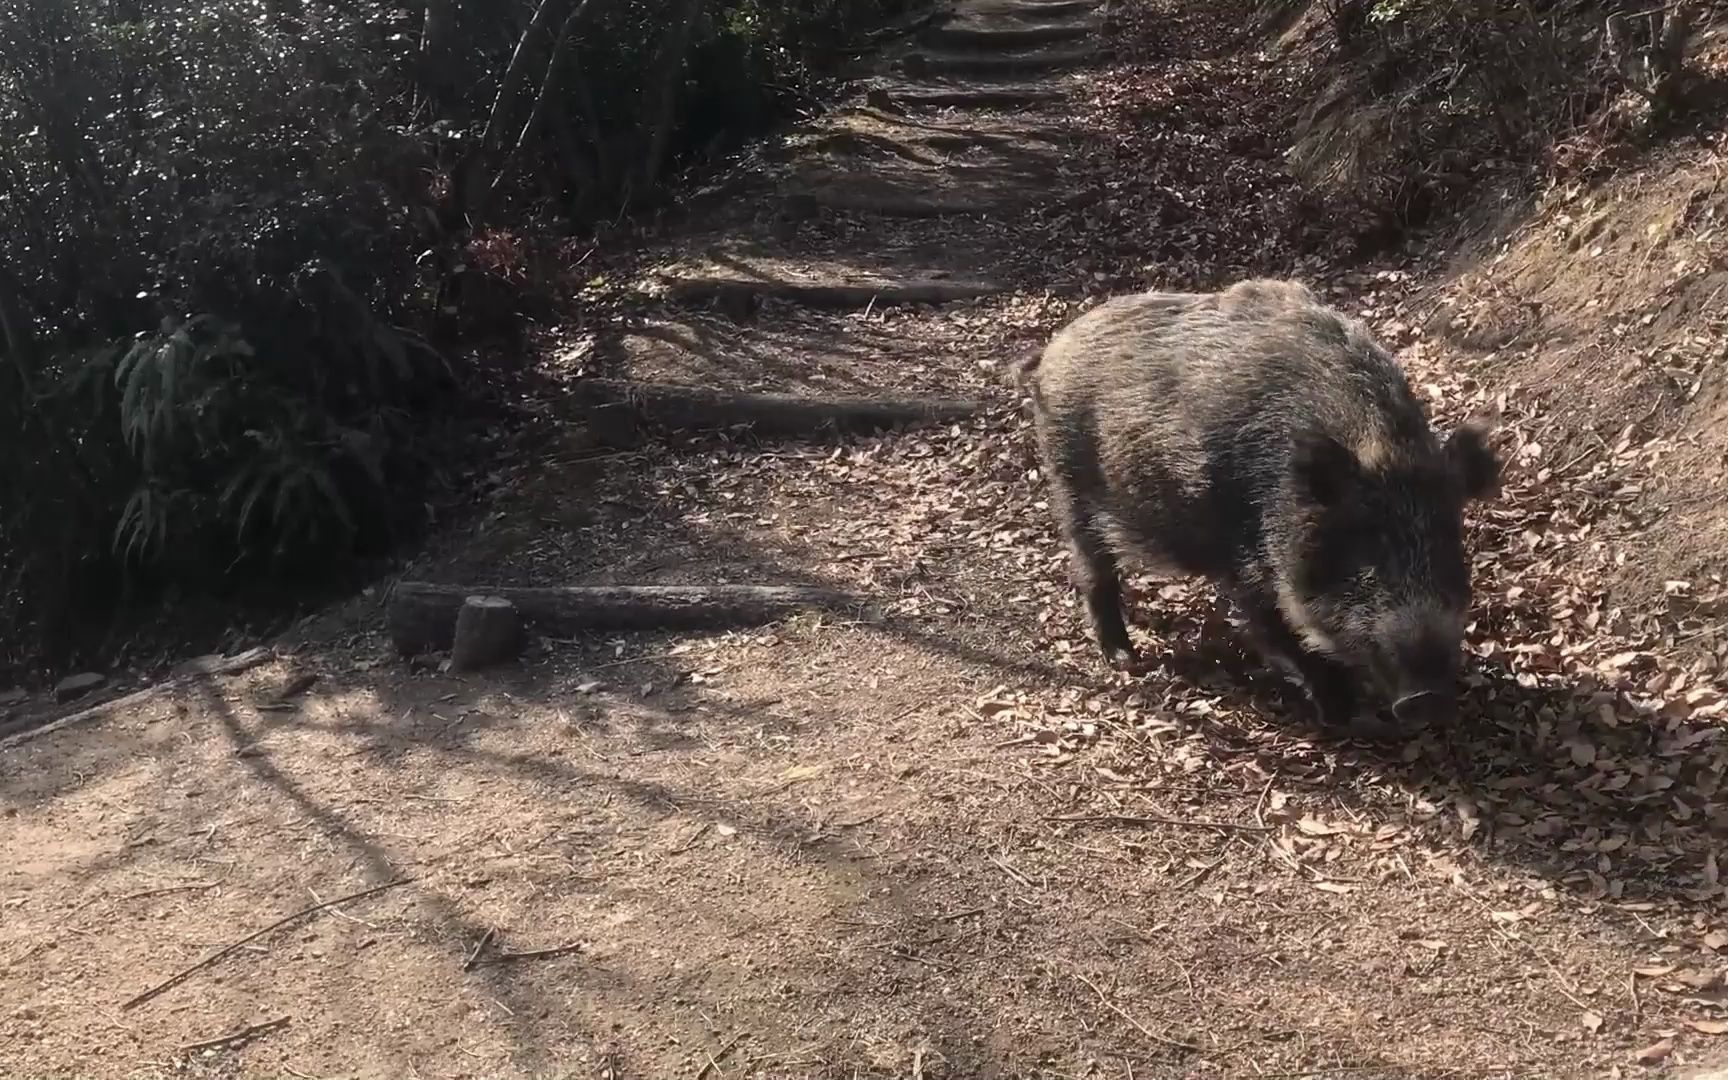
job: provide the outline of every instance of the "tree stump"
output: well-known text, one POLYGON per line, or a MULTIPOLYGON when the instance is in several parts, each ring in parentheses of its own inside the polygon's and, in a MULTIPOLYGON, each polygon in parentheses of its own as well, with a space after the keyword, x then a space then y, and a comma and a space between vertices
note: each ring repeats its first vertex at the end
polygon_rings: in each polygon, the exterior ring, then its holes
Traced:
POLYGON ((475 595, 466 597, 457 614, 449 667, 453 671, 473 671, 514 658, 520 653, 523 637, 521 616, 514 604, 503 597, 475 595))

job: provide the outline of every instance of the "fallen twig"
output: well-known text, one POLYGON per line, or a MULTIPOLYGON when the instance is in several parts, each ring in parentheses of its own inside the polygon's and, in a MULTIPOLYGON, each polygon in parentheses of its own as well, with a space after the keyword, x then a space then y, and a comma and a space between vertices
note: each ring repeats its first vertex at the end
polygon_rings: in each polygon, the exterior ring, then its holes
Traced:
POLYGON ((181 1049, 181 1053, 191 1053, 225 1046, 242 1041, 259 1034, 285 1026, 290 1022, 290 1016, 284 1015, 273 1020, 251 1025, 229 1034, 206 1040, 183 1045, 181 1049))
POLYGON ((989 860, 1026 888, 1037 889, 1038 887, 1022 873, 1002 859, 992 855, 989 860))
POLYGON ((1070 823, 1095 823, 1137 825, 1163 825, 1175 827, 1206 829, 1228 832, 1249 832, 1260 833, 1273 831, 1270 826, 1243 822, 1224 822, 1178 818, 1154 815, 1128 815, 1106 814, 1102 815, 1070 815, 1045 817, 1047 821, 1070 823))
POLYGON ((17 966, 48 947, 49 941, 43 940, 30 946, 6 962, 0 970, 7 969, 17 966))
POLYGON ((322 910, 368 897, 413 882, 415 877, 399 879, 304 908, 226 946, 122 1003, 121 1010, 128 1010, 146 1002, 183 981, 192 975, 256 940, 284 926, 322 910))
POLYGON ((1194 1045, 1155 1034, 1110 1000, 1096 984, 1076 968, 1073 974, 1097 995, 1103 1005, 1148 1038, 1163 1045, 1198 1053, 1201 1049, 1194 1045))
MULTIPOLYGON (((1401 1063, 1391 1062, 1385 1062, 1366 1065, 1334 1066, 1292 1071, 1270 1072, 1260 1072, 1255 1074, 1255 1080, 1309 1080, 1338 1075, 1380 1071, 1389 1069, 1403 1072, 1412 1071, 1412 1067, 1401 1063)), ((1441 1073, 1442 1077, 1455 1075, 1462 1070, 1450 1069, 1441 1073)))
POLYGON ((48 722, 19 730, 0 738, 0 749, 7 749, 69 727, 138 706, 168 691, 178 689, 199 678, 240 673, 270 661, 275 654, 266 648, 254 648, 232 657, 216 657, 204 658, 181 665, 163 682, 98 703, 48 722))
POLYGON ((671 852, 671 854, 682 854, 691 849, 711 828, 711 822, 702 822, 687 839, 671 852))
POLYGON ((1224 862, 1224 858, 1220 855, 1217 859, 1198 868, 1175 886, 1175 891, 1181 892, 1191 887, 1209 874, 1224 862))
POLYGON ((704 1080, 710 1071, 718 1071, 718 1060, 726 1055, 744 1037, 742 1032, 727 1042, 718 1052, 707 1054, 708 1062, 702 1066, 696 1075, 695 1080, 704 1080))
POLYGON ((115 902, 119 903, 156 896, 186 891, 198 891, 216 888, 221 882, 193 882, 144 890, 119 897, 115 902))
POLYGON ((477 964, 481 954, 494 937, 496 933, 495 928, 488 928, 475 945, 463 964, 462 971, 471 971, 477 964))
POLYGON ((503 963, 521 960, 548 958, 564 955, 582 949, 581 943, 571 943, 564 946, 510 953, 498 953, 484 959, 474 961, 475 966, 503 963))

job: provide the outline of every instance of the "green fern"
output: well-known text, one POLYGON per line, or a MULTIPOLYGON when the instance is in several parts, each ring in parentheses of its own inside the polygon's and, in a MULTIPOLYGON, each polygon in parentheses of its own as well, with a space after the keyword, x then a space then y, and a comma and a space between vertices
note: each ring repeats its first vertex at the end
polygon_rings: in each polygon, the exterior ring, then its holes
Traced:
POLYGON ((144 562, 165 548, 169 524, 167 500, 146 484, 135 490, 125 505, 115 529, 113 543, 117 552, 129 562, 144 562))

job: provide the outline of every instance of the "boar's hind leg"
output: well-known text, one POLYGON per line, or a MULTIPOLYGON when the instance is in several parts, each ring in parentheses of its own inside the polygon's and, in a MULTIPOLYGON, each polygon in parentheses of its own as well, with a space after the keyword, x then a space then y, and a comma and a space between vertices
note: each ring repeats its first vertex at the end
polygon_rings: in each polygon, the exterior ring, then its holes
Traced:
POLYGON ((1123 617, 1118 561, 1099 531, 1095 515, 1067 489, 1066 484, 1052 477, 1052 502, 1065 539, 1070 549, 1073 582, 1083 599, 1095 641, 1109 664, 1120 669, 1130 667, 1137 659, 1123 617))
POLYGON ((1070 541, 1076 585, 1083 597, 1098 646, 1112 666, 1130 667, 1137 659, 1123 619, 1119 568, 1116 558, 1105 546, 1089 524, 1081 524, 1070 541))
POLYGON ((1272 661, 1296 672, 1299 676, 1323 726, 1349 728, 1355 727, 1360 703, 1354 680, 1345 666, 1330 658, 1309 649, 1288 626, 1280 612, 1270 603, 1243 600, 1240 604, 1260 648, 1272 661))

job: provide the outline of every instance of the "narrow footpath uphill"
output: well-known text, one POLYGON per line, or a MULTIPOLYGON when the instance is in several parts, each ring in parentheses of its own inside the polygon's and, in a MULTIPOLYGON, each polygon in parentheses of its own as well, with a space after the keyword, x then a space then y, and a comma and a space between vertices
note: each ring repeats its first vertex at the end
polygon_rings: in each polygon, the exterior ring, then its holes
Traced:
MULTIPOLYGON (((1593 582, 1545 576, 1543 538, 1581 529, 1547 475, 1513 464, 1505 498, 1472 522, 1482 593, 1465 729, 1389 751, 1321 739, 1242 656, 1207 591, 1192 582, 1140 580, 1134 619, 1158 670, 1139 680, 1105 673, 1083 635, 1006 363, 1108 289, 1212 285, 1252 271, 1309 275, 1382 324, 1398 320, 1420 266, 1338 269, 1298 255, 1275 149, 1291 76, 1240 41, 1247 20, 1230 5, 962 0, 911 36, 890 43, 844 105, 795 130, 634 263, 609 265, 583 286, 646 293, 641 319, 558 348, 548 361, 577 376, 554 451, 503 471, 483 520, 447 535, 406 577, 475 586, 647 583, 816 585, 851 599, 755 628, 538 637, 520 665, 460 677, 394 656, 377 596, 329 613, 263 665, 223 677, 187 677, 155 694, 0 749, 0 1073, 10 1077, 1138 1077, 1558 1078, 1657 1075, 1708 1060, 1728 1021, 1717 844, 1724 825, 1715 685, 1697 672, 1628 683, 1656 661, 1592 603, 1593 582), (980 403, 932 423, 803 437, 659 431, 693 412, 673 385, 715 394, 980 403)), ((1483 395, 1421 351, 1414 372, 1450 420, 1483 395)), ((1520 403, 1503 405, 1515 444, 1520 403)))

